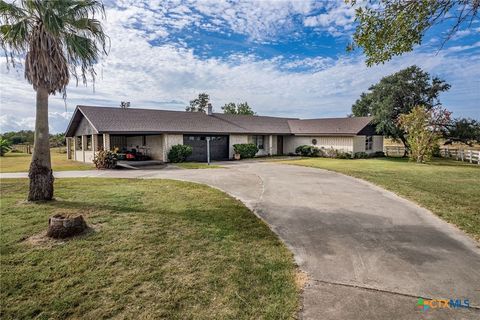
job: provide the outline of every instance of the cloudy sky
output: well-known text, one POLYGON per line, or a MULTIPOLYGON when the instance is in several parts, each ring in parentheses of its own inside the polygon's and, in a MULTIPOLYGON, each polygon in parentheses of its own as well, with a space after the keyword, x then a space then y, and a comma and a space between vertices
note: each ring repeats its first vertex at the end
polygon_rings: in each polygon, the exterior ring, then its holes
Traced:
MULTIPOLYGON (((95 85, 77 86, 73 80, 69 87, 66 105, 60 96, 50 97, 50 124, 52 132, 64 132, 76 104, 119 107, 120 101, 131 101, 131 107, 182 110, 200 91, 208 93, 217 112, 224 103, 247 101, 259 115, 296 116, 301 118, 343 116, 351 112, 351 106, 362 92, 385 76, 415 63, 432 74, 442 78, 452 85, 451 90, 440 97, 444 105, 453 112, 455 117, 480 117, 480 21, 475 21, 470 28, 459 31, 443 49, 439 49, 446 30, 442 25, 426 34, 424 43, 413 52, 394 59, 388 63, 370 68, 366 66, 361 51, 347 53, 345 49, 350 40, 355 26, 353 9, 339 1, 245 1, 202 0, 198 1, 132 1, 107 2, 107 18, 103 23, 111 41, 111 50, 96 68, 98 74, 95 85)), ((0 130, 5 131, 34 128, 35 92, 24 79, 22 69, 8 71, 3 58, 0 62, 0 97, 1 101, 0 130)))

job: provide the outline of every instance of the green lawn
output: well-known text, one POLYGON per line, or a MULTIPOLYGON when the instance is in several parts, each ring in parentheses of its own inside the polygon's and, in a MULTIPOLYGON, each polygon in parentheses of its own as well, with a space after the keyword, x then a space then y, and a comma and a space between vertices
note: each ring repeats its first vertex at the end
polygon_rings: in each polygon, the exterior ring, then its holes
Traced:
POLYGON ((331 170, 366 180, 413 201, 430 210, 447 221, 456 225, 480 241, 480 166, 451 160, 436 160, 428 164, 417 164, 401 158, 385 158, 350 160, 318 158, 286 161, 283 163, 321 168, 331 170))
POLYGON ((205 163, 191 162, 185 162, 181 163, 174 163, 175 166, 185 169, 206 169, 225 168, 219 165, 215 165, 211 164, 209 165, 205 163))
MULTIPOLYGON (((0 158, 0 172, 27 172, 29 169, 31 158, 31 154, 19 153, 7 153, 6 155, 0 158)), ((52 169, 55 171, 78 170, 87 170, 94 169, 94 166, 91 164, 86 164, 79 162, 67 159, 67 155, 63 153, 58 153, 55 149, 51 149, 51 153, 52 169)))
POLYGON ((57 201, 35 204, 25 202, 29 180, 4 179, 1 183, 0 250, 1 274, 0 283, 1 319, 79 319, 104 319, 108 318, 131 319, 292 319, 296 314, 299 303, 299 290, 295 284, 296 270, 292 255, 267 226, 240 202, 215 189, 193 183, 165 180, 89 179, 55 179, 57 201), (32 236, 41 234, 46 229, 48 216, 61 212, 82 214, 95 231, 65 242, 32 242, 32 236))

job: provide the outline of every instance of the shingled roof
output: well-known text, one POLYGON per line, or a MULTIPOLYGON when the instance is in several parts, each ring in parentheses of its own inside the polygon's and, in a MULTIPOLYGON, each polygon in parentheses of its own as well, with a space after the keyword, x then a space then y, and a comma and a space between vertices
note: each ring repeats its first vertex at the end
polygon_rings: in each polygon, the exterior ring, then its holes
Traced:
POLYGON ((66 136, 70 137, 75 135, 76 129, 83 117, 87 119, 96 133, 129 134, 164 133, 185 133, 198 134, 207 133, 224 134, 228 133, 249 134, 287 134, 304 135, 308 134, 317 135, 356 135, 371 122, 371 118, 343 118, 321 119, 302 120, 295 118, 284 118, 264 116, 234 115, 215 113, 208 115, 204 113, 131 108, 127 109, 107 107, 85 106, 77 106, 66 132, 66 136))
POLYGON ((288 121, 292 134, 299 135, 356 135, 372 122, 372 117, 352 117, 348 118, 333 118, 311 119, 305 119, 301 120, 297 119, 288 121))

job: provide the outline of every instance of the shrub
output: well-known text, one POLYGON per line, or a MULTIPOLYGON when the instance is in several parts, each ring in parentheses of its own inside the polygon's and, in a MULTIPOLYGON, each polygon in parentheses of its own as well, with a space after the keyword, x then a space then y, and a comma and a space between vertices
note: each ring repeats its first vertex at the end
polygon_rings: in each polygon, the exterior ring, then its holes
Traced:
POLYGON ((0 156, 4 156, 7 152, 11 150, 11 144, 8 140, 1 138, 0 139, 0 156))
POLYGON ((103 150, 96 152, 93 161, 97 169, 112 169, 116 167, 117 161, 116 155, 112 152, 108 150, 107 151, 103 150))
POLYGON ((320 151, 317 147, 308 145, 301 145, 295 149, 295 153, 305 157, 318 157, 320 153, 320 151))
POLYGON ((179 144, 172 146, 168 154, 168 158, 170 162, 177 163, 183 162, 185 161, 187 157, 191 155, 193 151, 191 146, 179 144))
POLYGON ((340 151, 337 150, 335 157, 335 158, 340 159, 352 159, 352 153, 348 152, 344 152, 340 151))
POLYGON ((382 151, 378 151, 370 154, 369 155, 370 158, 377 157, 385 157, 385 153, 382 151))
POLYGON ((326 150, 325 149, 324 155, 325 153, 325 157, 332 158, 337 158, 339 154, 339 151, 335 149, 331 148, 330 148, 326 150))
POLYGON ((253 158, 259 150, 257 146, 255 144, 251 143, 248 143, 244 144, 237 144, 233 145, 235 153, 236 153, 240 154, 241 158, 253 158))
POLYGON ((369 157, 369 155, 365 152, 357 152, 354 154, 354 158, 357 159, 365 159, 369 157))

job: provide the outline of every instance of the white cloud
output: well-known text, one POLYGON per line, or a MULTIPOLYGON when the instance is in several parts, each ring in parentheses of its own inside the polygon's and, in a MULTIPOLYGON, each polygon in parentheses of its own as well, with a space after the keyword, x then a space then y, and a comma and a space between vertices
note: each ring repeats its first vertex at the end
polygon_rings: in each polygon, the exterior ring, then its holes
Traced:
MULTIPOLYGON (((221 59, 217 58, 201 59, 192 50, 182 46, 168 45, 153 46, 149 43, 150 35, 146 32, 132 27, 124 22, 135 19, 131 15, 150 15, 143 10, 128 7, 128 9, 108 8, 106 28, 112 42, 111 53, 97 68, 98 75, 95 92, 89 87, 70 85, 68 89, 67 111, 61 96, 50 97, 50 123, 52 132, 64 131, 73 108, 78 104, 102 105, 117 107, 121 101, 130 101, 133 107, 139 107, 183 110, 188 101, 201 92, 209 93, 217 112, 224 103, 232 101, 248 101, 258 114, 285 116, 312 117, 343 116, 349 113, 352 105, 362 92, 382 77, 412 64, 416 64, 453 84, 450 92, 442 95, 444 104, 454 112, 454 116, 479 116, 476 104, 480 101, 478 73, 480 69, 480 57, 476 55, 454 55, 448 50, 430 53, 415 52, 394 59, 386 64, 370 68, 366 68, 362 56, 342 56, 337 59, 321 57, 291 60, 280 56, 272 59, 260 59, 252 55, 237 54, 221 59)), ((4 58, 0 62, 0 131, 33 128, 35 109, 35 94, 31 87, 23 78, 23 70, 6 71, 4 58)), ((306 7, 295 10, 310 10, 306 7)))
POLYGON ((355 8, 344 2, 334 2, 328 2, 324 13, 309 16, 304 19, 304 25, 307 27, 312 27, 318 30, 327 32, 334 36, 348 35, 347 31, 353 30, 355 18, 355 8))
MULTIPOLYGON (((307 15, 330 3, 311 0, 300 1, 296 0, 264 0, 260 1, 254 0, 231 1, 225 0, 212 0, 160 1, 147 1, 126 0, 116 3, 116 7, 120 9, 113 13, 113 19, 122 21, 125 26, 134 27, 143 30, 152 37, 164 38, 168 36, 169 31, 175 32, 191 26, 196 26, 208 30, 221 32, 223 27, 230 32, 247 36, 250 40, 262 42, 270 40, 281 33, 293 30, 296 26, 295 18, 299 15, 307 15)), ((108 13, 111 21, 112 13, 108 13)))

